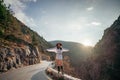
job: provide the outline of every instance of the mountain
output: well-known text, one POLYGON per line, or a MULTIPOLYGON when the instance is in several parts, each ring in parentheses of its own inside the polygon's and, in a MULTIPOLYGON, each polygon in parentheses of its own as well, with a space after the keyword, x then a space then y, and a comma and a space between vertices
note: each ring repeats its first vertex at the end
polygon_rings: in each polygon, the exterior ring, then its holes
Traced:
POLYGON ((109 28, 105 30, 104 35, 100 41, 96 44, 95 49, 95 54, 99 54, 97 58, 101 59, 100 60, 100 63, 104 64, 100 66, 104 68, 100 70, 105 70, 103 71, 101 71, 101 72, 100 76, 101 80, 104 74, 106 78, 106 80, 115 80, 113 79, 118 80, 120 80, 120 75, 119 77, 120 71, 120 15, 117 20, 110 26, 112 27, 109 27, 109 28), (102 62, 103 61, 105 62, 102 62))
POLYGON ((57 45, 55 44, 59 42, 63 44, 63 48, 64 47, 70 50, 68 53, 64 53, 63 55, 65 55, 69 56, 71 61, 69 61, 73 64, 71 65, 78 65, 76 62, 76 61, 79 62, 86 60, 84 59, 87 58, 90 53, 92 49, 92 47, 88 46, 90 47, 86 47, 81 44, 76 42, 64 41, 57 40, 55 41, 51 41, 49 42, 53 45, 57 45))
POLYGON ((13 68, 17 68, 23 66, 30 65, 38 63, 40 63, 40 61, 41 57, 45 57, 45 58, 47 57, 44 51, 44 49, 49 48, 47 47, 51 46, 43 37, 39 36, 36 32, 32 30, 23 23, 13 16, 14 15, 12 10, 10 10, 10 6, 6 7, 6 6, 3 1, 4 0, 0 0, 0 71, 3 72, 1 71, 6 71, 13 68))
POLYGON ((99 41, 95 46, 93 50, 93 54, 92 55, 88 60, 89 61, 87 61, 80 66, 79 75, 82 79, 83 80, 120 80, 120 75, 119 77, 120 71, 120 15, 116 21, 115 19, 115 22, 110 26, 112 27, 107 28, 104 32, 104 34, 101 40, 99 40, 99 41))

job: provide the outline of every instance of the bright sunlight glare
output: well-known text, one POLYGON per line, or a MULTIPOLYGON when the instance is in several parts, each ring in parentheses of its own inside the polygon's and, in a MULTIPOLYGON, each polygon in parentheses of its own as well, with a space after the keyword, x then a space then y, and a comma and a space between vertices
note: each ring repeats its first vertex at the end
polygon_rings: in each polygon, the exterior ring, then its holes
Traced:
POLYGON ((92 46, 92 42, 89 40, 83 40, 82 43, 84 46, 92 46))

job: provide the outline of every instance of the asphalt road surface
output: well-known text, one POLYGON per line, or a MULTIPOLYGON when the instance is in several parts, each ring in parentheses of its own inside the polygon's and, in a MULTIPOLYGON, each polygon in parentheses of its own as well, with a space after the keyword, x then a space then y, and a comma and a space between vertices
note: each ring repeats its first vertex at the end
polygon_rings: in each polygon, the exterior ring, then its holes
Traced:
POLYGON ((45 70, 48 66, 49 64, 50 66, 51 62, 43 61, 39 64, 33 65, 21 68, 17 69, 11 70, 7 72, 0 74, 0 80, 48 80, 48 79, 45 73, 45 70))

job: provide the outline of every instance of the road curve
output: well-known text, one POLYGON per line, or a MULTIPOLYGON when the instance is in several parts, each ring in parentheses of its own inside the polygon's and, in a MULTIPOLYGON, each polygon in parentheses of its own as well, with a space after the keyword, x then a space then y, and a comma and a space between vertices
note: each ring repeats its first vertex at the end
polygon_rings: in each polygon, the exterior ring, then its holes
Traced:
POLYGON ((8 72, 0 74, 0 80, 48 80, 46 75, 45 72, 44 72, 47 67, 51 62, 43 61, 39 64, 33 65, 21 68, 13 70, 8 71, 8 72))

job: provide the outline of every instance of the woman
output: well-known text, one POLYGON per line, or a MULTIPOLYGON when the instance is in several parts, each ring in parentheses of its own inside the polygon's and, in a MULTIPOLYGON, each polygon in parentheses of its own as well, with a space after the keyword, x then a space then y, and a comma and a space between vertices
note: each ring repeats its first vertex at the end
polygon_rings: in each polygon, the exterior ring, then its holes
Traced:
POLYGON ((55 59, 57 60, 55 60, 57 68, 58 68, 58 75, 60 71, 61 71, 63 75, 63 57, 62 53, 64 52, 68 52, 70 50, 63 48, 61 43, 57 43, 55 48, 53 48, 47 49, 48 52, 52 52, 56 53, 56 58, 55 59))

